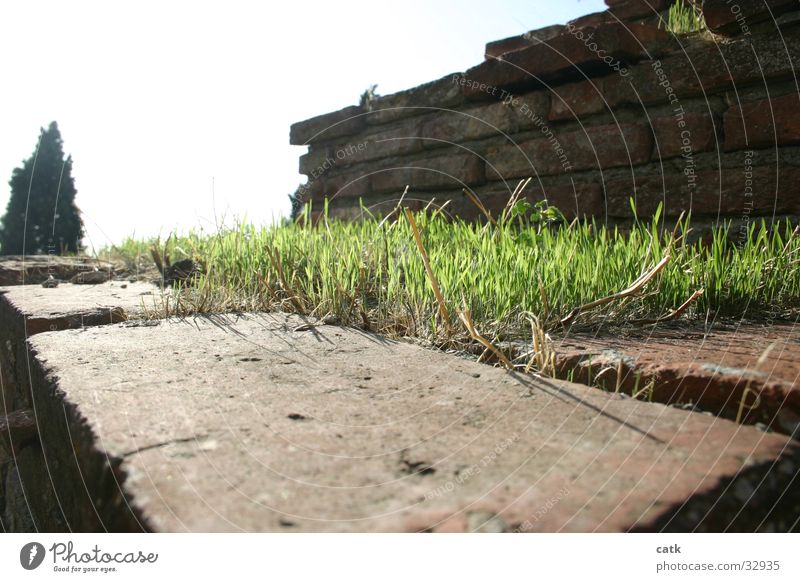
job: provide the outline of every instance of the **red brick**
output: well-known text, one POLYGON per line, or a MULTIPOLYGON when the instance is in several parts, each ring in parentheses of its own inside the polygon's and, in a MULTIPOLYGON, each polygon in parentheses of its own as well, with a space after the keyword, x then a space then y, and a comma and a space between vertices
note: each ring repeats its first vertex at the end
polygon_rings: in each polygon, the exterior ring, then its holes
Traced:
MULTIPOLYGON (((738 39, 719 42, 714 45, 703 44, 682 54, 663 59, 661 66, 671 86, 680 98, 699 96, 715 91, 753 83, 761 85, 767 80, 791 78, 794 74, 795 63, 800 59, 800 28, 794 27, 785 30, 782 35, 762 35, 746 39, 738 39)), ((653 66, 649 63, 643 63, 632 68, 630 76, 634 81, 639 97, 646 103, 666 101, 665 87, 660 86, 653 66)))
POLYGON ((485 59, 489 60, 510 52, 543 42, 546 42, 552 38, 562 33, 565 27, 562 25, 554 25, 539 29, 530 31, 523 34, 487 43, 485 49, 485 59))
POLYGON ((601 217, 605 215, 605 208, 603 192, 600 184, 577 183, 561 186, 546 186, 538 191, 534 188, 526 197, 533 202, 546 199, 549 204, 556 207, 570 220, 577 217, 601 217))
POLYGON ((428 117, 421 127, 420 134, 424 147, 438 147, 450 143, 458 143, 506 134, 510 134, 535 127, 535 119, 544 119, 549 108, 549 95, 542 90, 518 96, 511 104, 501 102, 483 105, 460 111, 443 111, 428 117))
POLYGON ((290 145, 305 145, 311 143, 316 143, 354 134, 362 130, 365 125, 364 111, 360 107, 352 106, 334 112, 325 114, 293 124, 290 129, 290 145))
POLYGON ((703 14, 707 26, 711 31, 722 34, 747 34, 751 26, 761 21, 770 20, 782 13, 798 8, 797 0, 737 0, 733 3, 729 0, 705 0, 703 7, 703 14))
POLYGON ((703 410, 732 420, 741 415, 742 423, 753 424, 763 422, 775 430, 791 434, 791 427, 781 422, 789 411, 795 416, 800 414, 800 344, 797 340, 797 328, 790 324, 764 325, 743 323, 732 329, 685 325, 680 329, 651 328, 646 331, 633 329, 622 334, 570 333, 564 338, 553 338, 557 346, 555 366, 559 377, 571 377, 580 382, 592 383, 589 366, 597 370, 608 367, 613 372, 605 376, 605 384, 599 387, 631 394, 639 386, 653 382, 652 401, 668 404, 693 402, 703 410), (743 410, 739 408, 742 401, 756 404, 743 410), (618 380, 616 369, 623 373, 618 380))
POLYGON ((338 197, 359 197, 367 195, 372 191, 371 186, 371 175, 367 172, 357 170, 355 171, 327 177, 324 179, 325 195, 330 199, 334 199, 338 197))
POLYGON ((583 170, 595 168, 607 168, 640 164, 649 161, 652 148, 652 134, 646 126, 623 124, 618 127, 614 125, 587 128, 586 131, 576 131, 555 135, 558 143, 548 138, 536 139, 513 146, 506 146, 490 150, 487 154, 487 172, 490 180, 561 174, 573 170, 583 170))
POLYGON ((389 126, 378 132, 353 136, 350 141, 314 146, 311 151, 300 158, 300 173, 315 178, 314 173, 321 175, 335 169, 343 168, 367 161, 390 157, 402 156, 422 150, 423 144, 420 138, 420 119, 410 119, 389 126))
POLYGON ((576 28, 597 27, 609 22, 613 22, 614 20, 609 11, 601 11, 582 16, 573 20, 569 21, 567 26, 571 28, 576 28))
POLYGON ((660 11, 664 10, 672 4, 672 0, 619 0, 615 1, 605 2, 609 7, 609 12, 613 14, 618 18, 622 20, 633 19, 641 17, 654 16, 660 11))
POLYGON ((444 111, 428 118, 421 126, 420 134, 426 147, 437 147, 448 144, 456 143, 493 136, 500 136, 504 133, 517 131, 521 121, 521 116, 512 108, 502 103, 498 102, 461 111, 444 111))
POLYGON ((673 158, 688 152, 700 152, 714 150, 717 142, 714 127, 714 121, 709 113, 686 113, 680 118, 673 115, 655 118, 651 121, 655 139, 653 154, 653 160, 673 158))
POLYGON ((456 80, 461 77, 461 73, 455 73, 434 81, 413 88, 388 95, 377 97, 372 104, 370 111, 366 117, 366 121, 369 125, 386 123, 405 117, 425 114, 439 108, 455 108, 463 102, 463 97, 461 89, 456 80))
POLYGON ((729 151, 751 148, 755 149, 785 145, 794 145, 800 143, 800 95, 796 94, 789 95, 747 103, 730 108, 723 116, 725 137, 724 150, 729 151))
POLYGON ((400 191, 407 185, 415 189, 441 189, 457 190, 467 185, 471 186, 483 184, 485 180, 484 162, 478 156, 471 154, 454 154, 428 158, 424 160, 409 162, 398 160, 389 161, 382 167, 375 169, 370 176, 370 183, 374 193, 400 191))
POLYGON ((623 103, 636 103, 636 95, 631 87, 630 80, 618 75, 611 75, 570 84, 552 87, 551 107, 548 117, 551 121, 573 119, 580 119, 586 116, 613 109, 623 103))
POLYGON ((547 42, 509 53, 501 60, 487 61, 467 71, 464 92, 468 98, 485 98, 491 93, 498 98, 499 91, 491 92, 496 88, 507 88, 540 83, 542 79, 575 76, 579 75, 579 69, 586 72, 599 71, 607 72, 612 65, 622 70, 625 63, 661 56, 673 48, 674 40, 671 34, 651 26, 612 23, 595 28, 573 29, 558 36, 547 42), (603 62, 595 51, 586 46, 587 39, 606 52, 615 62, 608 64, 603 62))
POLYGON ((691 210, 695 216, 715 216, 725 215, 740 217, 746 214, 800 213, 800 201, 795 193, 800 189, 800 168, 783 164, 777 169, 773 166, 752 167, 752 196, 745 195, 746 179, 744 167, 723 169, 720 180, 720 171, 706 171, 697 173, 695 189, 690 188, 688 178, 683 174, 674 174, 643 177, 636 177, 635 187, 632 179, 616 180, 606 184, 606 197, 609 216, 631 218, 629 199, 636 192, 637 211, 640 217, 651 216, 660 202, 664 202, 664 215, 674 217, 691 210))

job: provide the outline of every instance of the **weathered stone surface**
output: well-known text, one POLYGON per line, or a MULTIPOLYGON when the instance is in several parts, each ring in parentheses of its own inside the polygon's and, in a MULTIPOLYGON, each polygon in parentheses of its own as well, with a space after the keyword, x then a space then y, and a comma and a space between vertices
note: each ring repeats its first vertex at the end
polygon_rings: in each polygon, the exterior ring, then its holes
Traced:
POLYGON ((121 266, 106 261, 102 261, 89 257, 69 257, 53 255, 30 255, 28 256, 6 256, 0 257, 0 286, 27 284, 39 284, 47 280, 50 275, 59 280, 68 280, 79 273, 92 271, 96 268, 103 271, 112 272, 121 266))
POLYGON ((344 136, 356 134, 364 128, 366 124, 363 108, 356 106, 350 106, 341 110, 321 115, 292 125, 290 129, 290 145, 304 145, 327 141, 344 136))
POLYGON ((476 155, 459 153, 427 158, 419 161, 408 161, 398 160, 375 171, 370 175, 370 183, 372 192, 378 193, 383 192, 402 191, 407 184, 415 189, 457 189, 469 185, 478 185, 485 182, 485 172, 483 160, 476 155))
POLYGON ((487 153, 487 175, 490 180, 552 175, 578 170, 636 165, 649 161, 652 148, 652 135, 648 128, 642 125, 620 124, 619 128, 615 125, 591 127, 583 131, 575 131, 556 135, 552 138, 536 139, 513 146, 498 148, 487 153))
POLYGON ((29 285, 0 288, 0 320, 3 324, 4 329, 20 331, 29 336, 42 332, 76 328, 120 322, 130 316, 140 314, 147 308, 155 310, 162 292, 154 285, 141 282, 132 283, 113 281, 108 283, 88 286, 64 284, 54 289, 47 289, 37 285, 29 285))
POLYGON ((702 7, 704 19, 708 28, 714 32, 722 34, 750 34, 750 27, 761 21, 771 20, 775 17, 788 11, 797 10, 800 6, 796 0, 738 0, 734 3, 727 0, 705 0, 702 7))
POLYGON ((724 115, 724 124, 725 138, 724 149, 728 151, 752 148, 756 149, 784 145, 794 145, 800 143, 800 94, 790 94, 785 96, 762 100, 731 107, 724 115))
POLYGON ((456 107, 462 103, 464 99, 458 84, 454 82, 454 77, 460 77, 461 73, 454 73, 432 82, 424 84, 414 88, 389 95, 376 97, 366 118, 368 124, 382 124, 405 117, 428 113, 440 109, 450 109, 456 107))
MULTIPOLYGON (((34 411, 30 409, 13 411, 5 415, 0 415, 0 450, 11 451, 15 451, 32 439, 38 438, 38 428, 36 422, 34 411)), ((1 457, 0 462, 4 462, 1 457)))
POLYGON ((629 179, 609 181, 606 185, 606 197, 609 216, 625 218, 632 218, 629 200, 635 194, 638 216, 651 216, 658 204, 663 203, 665 216, 675 217, 691 210, 694 216, 717 216, 726 215, 736 217, 754 215, 791 214, 800 212, 800 201, 795 194, 800 186, 800 168, 786 164, 782 164, 777 167, 764 166, 752 167, 752 176, 746 176, 747 168, 743 166, 740 170, 710 171, 697 171, 695 180, 683 173, 654 176, 637 176, 629 179))
POLYGON ((653 382, 653 392, 645 396, 661 403, 693 403, 701 409, 734 420, 739 415, 746 424, 761 423, 779 432, 796 435, 800 440, 800 388, 800 330, 795 325, 778 323, 772 326, 755 325, 717 326, 709 330, 680 328, 634 329, 612 334, 571 334, 557 341, 556 365, 565 378, 570 372, 577 381, 589 382, 589 374, 607 389, 631 393, 638 382, 640 389, 653 382), (599 378, 599 371, 608 368, 599 378))
POLYGON ((27 370, 28 361, 26 343, 27 338, 41 332, 117 323, 132 315, 140 314, 146 307, 157 310, 156 296, 160 297, 161 291, 151 284, 139 283, 110 282, 104 284, 87 286, 64 283, 53 289, 44 288, 39 285, 25 285, 0 288, 0 371, 2 383, 0 406, 0 415, 29 406, 26 400, 28 393, 27 370))
POLYGON ((523 34, 487 43, 485 49, 485 59, 488 60, 499 57, 507 53, 540 43, 544 43, 564 32, 564 25, 553 25, 544 28, 530 31, 523 34))
POLYGON ((572 29, 547 42, 509 53, 500 60, 490 60, 468 70, 465 76, 468 82, 464 85, 464 93, 468 98, 481 99, 490 94, 484 87, 508 88, 513 91, 521 87, 540 85, 543 80, 582 78, 584 74, 606 73, 617 69, 621 72, 627 63, 659 57, 673 49, 674 38, 669 34, 652 26, 612 23, 595 28, 572 29))
POLYGON ((655 141, 653 153, 654 160, 676 157, 686 153, 693 153, 714 150, 717 144, 717 140, 712 116, 707 113, 697 113, 689 112, 679 118, 674 115, 654 118, 652 120, 652 125, 655 141))
POLYGON ((151 529, 161 531, 621 531, 667 527, 680 530, 751 530, 760 527, 789 528, 785 504, 797 504, 797 492, 787 488, 798 471, 799 447, 783 437, 724 421, 609 394, 565 382, 536 380, 357 331, 324 326, 293 332, 304 320, 295 316, 267 315, 235 320, 198 318, 190 322, 168 321, 153 327, 106 326, 87 330, 40 334, 30 340, 36 355, 33 367, 44 457, 59 485, 26 480, 30 459, 20 464, 21 482, 32 495, 48 494, 62 502, 63 522, 74 531, 151 529), (715 502, 709 513, 696 511, 695 499, 705 509, 709 495, 715 502), (89 366, 109 371, 99 377, 89 366), (74 361, 77 352, 88 365, 74 361))

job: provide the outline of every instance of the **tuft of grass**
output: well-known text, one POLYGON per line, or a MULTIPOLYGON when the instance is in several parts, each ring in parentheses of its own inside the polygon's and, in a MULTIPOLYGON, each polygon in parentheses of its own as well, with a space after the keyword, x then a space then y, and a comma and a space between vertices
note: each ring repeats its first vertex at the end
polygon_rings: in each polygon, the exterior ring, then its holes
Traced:
POLYGON ((504 359, 492 349, 500 341, 526 339, 534 341, 529 360, 519 367, 552 368, 545 332, 561 328, 564 317, 571 314, 570 325, 590 326, 601 322, 633 325, 673 318, 702 320, 717 317, 777 318, 800 306, 800 232, 787 221, 776 226, 754 221, 735 243, 727 225, 716 227, 709 242, 686 243, 691 219, 681 219, 673 232, 664 229, 659 212, 648 222, 639 220, 627 234, 590 221, 566 223, 555 209, 517 203, 495 220, 481 224, 448 218, 440 211, 421 211, 410 216, 399 209, 388 218, 366 216, 362 221, 343 222, 324 216, 313 226, 308 206, 298 221, 266 228, 242 223, 212 235, 202 232, 170 237, 166 242, 129 239, 113 251, 137 265, 154 244, 175 260, 187 257, 200 258, 204 268, 191 287, 174 288, 155 317, 207 313, 281 310, 334 320, 394 337, 416 337, 442 347, 462 348, 478 343, 499 362, 504 359))
MULTIPOLYGON (((666 30, 677 35, 698 32, 705 29, 705 23, 701 9, 692 3, 681 0, 677 0, 669 9, 666 25, 666 30)), ((664 23, 662 19, 660 26, 664 23)))

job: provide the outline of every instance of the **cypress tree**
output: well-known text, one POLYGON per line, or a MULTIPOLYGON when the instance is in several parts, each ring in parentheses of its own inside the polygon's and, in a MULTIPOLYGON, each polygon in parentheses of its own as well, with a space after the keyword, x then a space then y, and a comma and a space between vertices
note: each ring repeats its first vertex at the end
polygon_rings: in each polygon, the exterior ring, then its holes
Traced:
POLYGON ((4 217, 0 223, 0 254, 6 255, 59 253, 80 251, 84 232, 80 212, 75 203, 76 190, 72 174, 72 160, 70 156, 65 158, 62 139, 56 122, 52 122, 47 129, 41 128, 38 144, 33 154, 19 167, 13 170, 10 182, 11 194, 4 217))

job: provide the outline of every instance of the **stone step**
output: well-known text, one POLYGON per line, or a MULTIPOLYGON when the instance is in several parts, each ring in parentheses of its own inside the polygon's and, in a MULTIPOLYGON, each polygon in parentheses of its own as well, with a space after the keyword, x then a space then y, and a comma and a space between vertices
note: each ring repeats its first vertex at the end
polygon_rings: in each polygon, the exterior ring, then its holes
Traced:
POLYGON ((0 286, 27 284, 39 284, 51 277, 62 280, 68 280, 80 273, 92 272, 96 269, 107 272, 111 272, 121 269, 122 265, 85 256, 74 256, 38 255, 16 256, 0 256, 0 286))
POLYGON ((633 329, 616 333, 574 333, 554 340, 557 376, 610 390, 632 394, 652 384, 652 390, 643 392, 639 398, 664 403, 694 405, 704 411, 749 424, 758 424, 800 439, 800 327, 792 323, 776 322, 772 325, 754 324, 717 324, 707 329, 682 325, 675 327, 662 326, 655 329, 633 329))
POLYGON ((32 524, 40 530, 185 531, 782 531, 797 527, 798 489, 791 486, 800 466, 798 442, 724 420, 607 393, 586 386, 525 376, 355 330, 329 326, 306 326, 299 316, 269 314, 238 317, 215 316, 163 321, 143 327, 125 323, 39 334, 30 338, 33 397, 42 447, 23 446, 6 478, 9 492, 3 519, 6 530, 32 524), (36 501, 26 519, 22 518, 21 493, 36 501))
POLYGON ((46 288, 39 285, 22 285, 0 288, 0 379, 2 383, 0 393, 0 415, 29 406, 27 338, 40 332, 80 328, 121 322, 130 317, 140 317, 147 311, 157 313, 162 304, 162 291, 153 284, 139 282, 111 281, 95 285, 79 285, 63 283, 54 288, 46 288))

